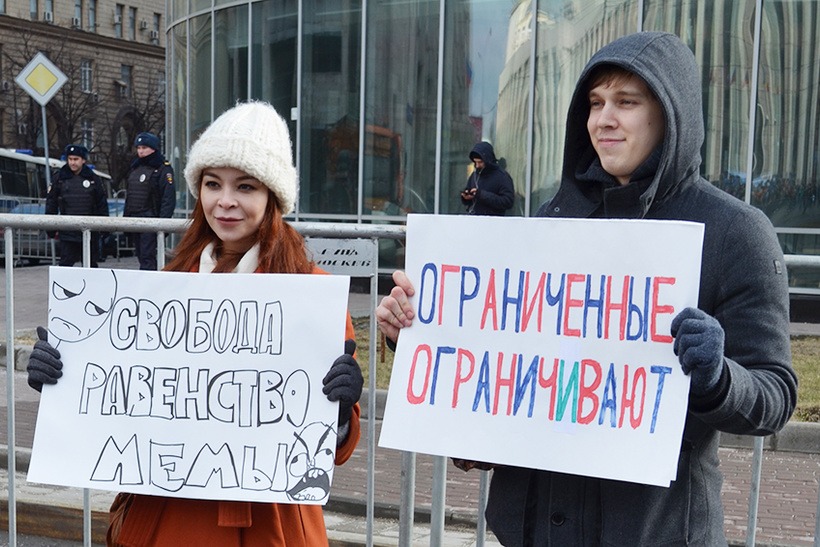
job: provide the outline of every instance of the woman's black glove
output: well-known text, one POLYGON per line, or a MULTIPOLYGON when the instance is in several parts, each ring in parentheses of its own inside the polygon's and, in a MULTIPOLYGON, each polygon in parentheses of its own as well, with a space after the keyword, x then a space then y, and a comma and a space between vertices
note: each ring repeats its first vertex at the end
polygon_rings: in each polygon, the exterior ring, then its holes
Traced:
POLYGON ((28 377, 28 383, 31 387, 39 392, 41 391, 43 384, 56 384, 58 379, 63 375, 62 370, 63 365, 60 359, 60 352, 48 342, 48 332, 45 328, 38 326, 37 329, 38 340, 35 344, 31 353, 27 367, 28 377))
POLYGON ((323 380, 323 391, 329 401, 339 401, 339 414, 338 423, 340 427, 346 425, 350 419, 353 406, 359 401, 363 386, 363 378, 361 370, 353 355, 356 348, 355 340, 349 339, 345 341, 345 353, 336 359, 323 380))

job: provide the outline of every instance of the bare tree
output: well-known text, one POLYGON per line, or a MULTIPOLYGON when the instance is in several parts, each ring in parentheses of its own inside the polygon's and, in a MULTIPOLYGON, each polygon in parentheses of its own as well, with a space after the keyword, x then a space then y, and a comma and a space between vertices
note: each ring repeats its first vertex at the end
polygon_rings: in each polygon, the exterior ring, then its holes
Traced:
MULTIPOLYGON (((49 152, 52 157, 59 155, 65 145, 71 143, 87 143, 97 167, 111 174, 115 187, 125 177, 133 157, 132 144, 138 132, 147 131, 162 135, 165 127, 165 94, 164 75, 158 71, 133 82, 127 92, 113 88, 104 93, 97 89, 83 88, 83 49, 77 47, 74 30, 58 26, 49 26, 47 35, 30 29, 21 30, 18 41, 3 46, 3 79, 12 80, 38 52, 42 52, 69 78, 47 106, 49 122, 49 152), (85 131, 94 124, 93 138, 87 140, 85 131)), ((16 148, 28 148, 41 155, 44 151, 40 139, 42 122, 40 106, 15 84, 9 91, 11 96, 0 101, 12 110, 11 118, 17 129, 14 144, 16 148)), ((93 46, 89 46, 86 57, 93 58, 93 46)))
POLYGON ((143 85, 132 85, 125 96, 121 95, 116 99, 120 106, 116 109, 108 109, 103 114, 104 122, 110 133, 107 139, 111 144, 108 150, 108 159, 109 171, 114 181, 115 189, 121 186, 130 168, 131 163, 135 157, 132 145, 138 133, 146 131, 159 135, 165 132, 165 85, 159 74, 139 80, 143 85))

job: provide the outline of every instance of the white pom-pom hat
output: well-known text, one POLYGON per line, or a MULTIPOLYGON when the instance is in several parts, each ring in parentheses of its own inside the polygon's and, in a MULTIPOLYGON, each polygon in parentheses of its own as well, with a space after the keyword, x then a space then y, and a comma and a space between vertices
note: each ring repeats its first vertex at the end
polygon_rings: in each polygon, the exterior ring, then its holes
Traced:
POLYGON ((268 187, 274 193, 283 215, 293 212, 297 193, 298 179, 292 156, 292 146, 286 122, 269 103, 261 102, 248 102, 239 104, 226 111, 214 120, 191 147, 184 173, 189 190, 194 197, 198 198, 201 175, 204 168, 232 167, 252 176, 268 187))

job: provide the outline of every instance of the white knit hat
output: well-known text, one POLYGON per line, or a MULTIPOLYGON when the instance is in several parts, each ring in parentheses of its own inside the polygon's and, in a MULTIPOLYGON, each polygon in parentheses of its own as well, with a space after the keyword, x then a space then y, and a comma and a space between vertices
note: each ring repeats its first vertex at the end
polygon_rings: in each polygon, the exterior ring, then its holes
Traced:
POLYGON ((201 135, 191 147, 184 173, 189 190, 194 197, 198 197, 202 170, 208 167, 230 167, 238 169, 262 182, 273 192, 284 215, 293 212, 297 193, 298 179, 293 163, 290 137, 286 123, 270 104, 263 102, 249 102, 237 105, 221 114, 201 135))

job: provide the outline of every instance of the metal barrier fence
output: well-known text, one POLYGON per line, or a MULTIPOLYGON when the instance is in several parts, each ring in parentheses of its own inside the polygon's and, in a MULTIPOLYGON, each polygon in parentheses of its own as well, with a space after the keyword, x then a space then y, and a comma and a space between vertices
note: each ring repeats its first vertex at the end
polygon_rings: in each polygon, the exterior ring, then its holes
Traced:
MULTIPOLYGON (((48 238, 45 230, 29 228, 16 230, 13 237, 15 253, 15 257, 17 261, 24 259, 33 264, 46 261, 53 263, 57 255, 55 241, 54 239, 48 238)), ((19 197, 14 199, 10 212, 14 214, 45 214, 45 199, 19 197)), ((5 203, 3 207, 10 207, 12 203, 5 203)))
MULTIPOLYGON (((57 240, 48 236, 48 230, 31 227, 14 231, 13 242, 15 265, 21 265, 24 261, 32 266, 42 262, 55 265, 59 257, 57 240)), ((105 237, 100 238, 100 247, 98 251, 98 261, 102 262, 109 256, 118 259, 122 255, 135 251, 123 232, 115 232, 105 233, 105 237)), ((46 200, 42 198, 33 198, 15 197, 0 200, 0 210, 7 211, 11 214, 38 215, 45 215, 46 200)), ((109 200, 109 211, 112 216, 121 215, 124 201, 120 199, 109 200)), ((4 256, 4 236, 0 233, 0 257, 4 256)))
MULTIPOLYGON (((16 232, 30 233, 54 230, 83 230, 83 266, 90 266, 91 231, 118 232, 156 232, 158 241, 157 260, 160 269, 165 263, 165 233, 180 233, 188 226, 185 219, 153 219, 110 217, 81 217, 14 214, 0 214, 0 226, 3 230, 6 277, 6 340, 14 341, 14 265, 21 255, 16 253, 15 246, 21 240, 16 232)), ((295 222, 293 226, 304 236, 337 239, 368 239, 377 244, 380 239, 404 240, 405 228, 401 226, 295 222)), ((14 366, 7 366, 8 436, 8 526, 10 545, 14 547, 17 541, 16 495, 15 473, 16 469, 14 366)), ((400 515, 398 546, 405 547, 411 546, 414 520, 415 478, 415 453, 403 453, 400 515)), ((430 546, 442 545, 444 536, 446 479, 446 457, 435 457, 434 462, 431 513, 430 546)), ((366 545, 373 545, 375 447, 376 397, 371 395, 368 399, 368 452, 366 545)), ((759 489, 763 454, 764 438, 757 437, 754 442, 751 484, 750 489, 746 546, 755 545, 759 489)), ((482 547, 485 542, 485 525, 483 514, 488 492, 489 472, 482 471, 479 489, 478 520, 476 530, 476 547, 482 547)), ((375 317, 370 313, 369 364, 369 390, 372 395, 376 390, 376 343, 377 337, 375 317)), ((85 546, 91 547, 91 515, 89 490, 83 490, 84 514, 83 525, 85 546)), ((811 257, 787 255, 786 260, 787 266, 820 268, 820 257, 811 257)), ((378 253, 375 253, 371 274, 370 293, 373 308, 377 305, 378 285, 378 253)), ((816 529, 814 545, 820 547, 820 499, 818 499, 816 529)), ((7 343, 6 363, 14 363, 14 343, 7 343)))

